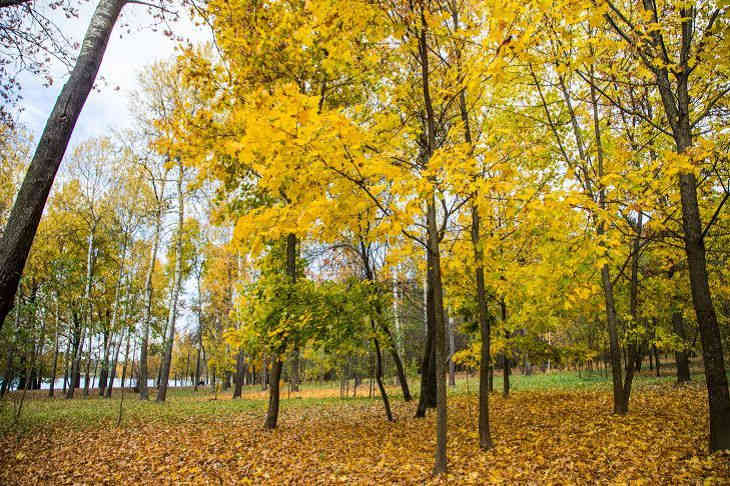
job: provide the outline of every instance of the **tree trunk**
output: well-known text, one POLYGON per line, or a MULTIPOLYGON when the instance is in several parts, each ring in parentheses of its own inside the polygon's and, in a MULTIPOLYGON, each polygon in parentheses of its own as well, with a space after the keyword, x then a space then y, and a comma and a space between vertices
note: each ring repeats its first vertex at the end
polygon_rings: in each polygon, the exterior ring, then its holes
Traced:
POLYGON ((39 140, 37 148, 16 198, 0 242, 0 330, 9 311, 43 211, 49 193, 78 117, 93 85, 106 48, 107 43, 125 0, 100 0, 93 15, 81 46, 80 52, 70 76, 62 89, 39 140))
MULTIPOLYGON (((278 419, 280 395, 280 382, 282 367, 281 356, 277 353, 273 358, 271 369, 269 388, 269 404, 266 418, 264 426, 265 429, 272 429, 276 427, 278 419)), ((292 284, 296 284, 297 276, 296 260, 297 252, 297 238, 295 234, 291 233, 287 235, 286 244, 286 270, 292 284)))
POLYGON ((89 324, 88 337, 88 346, 86 363, 85 370, 85 376, 83 396, 88 397, 89 393, 90 379, 90 367, 92 359, 92 340, 93 338, 90 325, 89 324))
POLYGON ((75 388, 79 387, 80 373, 80 357, 82 344, 84 336, 84 329, 79 315, 75 312, 72 313, 72 318, 74 322, 73 343, 73 347, 71 357, 71 368, 70 372, 69 383, 66 394, 66 398, 69 399, 73 398, 75 388))
POLYGON ((116 378, 116 374, 119 356, 120 351, 125 331, 129 337, 130 332, 127 328, 122 328, 122 331, 116 344, 112 361, 111 369, 109 375, 109 382, 106 388, 105 393, 105 398, 111 398, 112 396, 115 378, 116 378))
POLYGON ((437 388, 437 447, 435 453, 434 475, 446 473, 447 468, 446 445, 447 441, 446 374, 446 343, 441 276, 439 242, 438 230, 436 222, 436 208, 433 195, 427 208, 427 218, 429 230, 429 251, 432 255, 431 262, 433 266, 432 272, 435 315, 435 327, 434 338, 436 382, 437 388))
POLYGON ((426 333, 424 347, 424 357, 422 361, 421 372, 420 394, 416 414, 417 418, 425 417, 426 408, 436 408, 436 381, 434 337, 435 327, 434 321, 435 315, 433 295, 431 280, 431 257, 429 251, 427 253, 426 304, 426 333))
POLYGON ((371 325, 374 335, 373 340, 376 356, 376 371, 375 375, 377 383, 383 402, 387 419, 389 421, 393 422, 394 420, 391 410, 387 392, 383 383, 383 379, 382 356, 378 340, 375 334, 376 332, 376 327, 374 322, 371 318, 371 325))
POLYGON ((279 389, 282 367, 282 363, 280 359, 274 359, 274 360, 271 366, 271 376, 269 386, 269 400, 267 413, 264 425, 264 428, 270 430, 276 428, 278 419, 279 406, 280 396, 279 389))
POLYGON ((686 335, 683 317, 681 312, 675 311, 672 315, 673 330, 682 342, 682 349, 676 352, 675 356, 677 372, 677 383, 683 383, 691 380, 689 365, 689 354, 686 345, 686 335))
POLYGON ((198 384, 200 380, 201 355, 201 351, 200 346, 197 351, 197 355, 195 371, 194 386, 194 391, 198 392, 198 384))
POLYGON ((59 317, 58 300, 58 296, 56 296, 55 328, 54 351, 53 364, 52 362, 51 380, 49 386, 49 397, 53 397, 54 395, 55 384, 57 372, 57 368, 59 351, 59 324, 60 326, 59 317))
POLYGON ((142 337, 140 345, 139 380, 139 399, 144 400, 149 399, 149 390, 148 383, 149 379, 148 368, 148 352, 151 318, 153 293, 152 280, 154 272, 159 244, 162 221, 162 208, 164 192, 164 178, 161 183, 159 195, 155 212, 155 225, 152 248, 151 247, 150 259, 145 281, 145 298, 142 337))
POLYGON ((182 162, 178 160, 178 164, 179 172, 177 181, 178 199, 178 233, 176 241, 176 259, 175 263, 173 289, 170 305, 168 319, 168 334, 165 346, 164 357, 161 366, 161 379, 156 400, 159 402, 165 402, 171 366, 172 354, 174 342, 177 308, 182 278, 183 240, 184 208, 184 203, 183 182, 184 172, 182 162))
POLYGON ((235 386, 233 396, 233 398, 240 398, 242 395, 242 390, 244 378, 245 369, 244 368, 244 357, 243 352, 244 351, 240 350, 237 355, 236 371, 234 381, 235 379, 235 386))
MULTIPOLYGON (((434 318, 434 349, 436 384, 436 400, 437 408, 436 431, 437 444, 435 454, 433 474, 436 476, 447 473, 447 457, 446 453, 447 439, 447 400, 446 377, 446 344, 442 281, 440 261, 440 237, 437 220, 435 193, 432 193, 427 203, 427 215, 426 213, 428 243, 427 247, 430 257, 430 274, 432 278, 434 318)), ((426 113, 427 137, 426 161, 430 159, 436 146, 435 119, 430 92, 427 35, 427 24, 423 5, 421 5, 420 16, 420 29, 418 42, 424 103, 426 113)))
MULTIPOLYGON (((643 213, 639 212, 635 229, 636 235, 632 242, 631 255, 630 306, 631 320, 630 329, 634 329, 639 323, 640 318, 638 310, 639 268, 639 260, 641 244, 641 236, 643 228, 643 213)), ((642 352, 639 348, 640 344, 635 341, 629 340, 627 347, 628 358, 626 362, 626 370, 622 394, 623 403, 621 409, 621 413, 627 413, 629 409, 629 405, 634 373, 641 371, 641 364, 643 360, 642 352)), ((591 87, 591 91, 592 101, 594 105, 594 122, 596 126, 596 136, 599 137, 597 104, 595 88, 591 87)), ((602 152, 599 152, 599 160, 602 168, 602 152)), ((601 197, 603 197, 603 189, 601 189, 601 197)), ((630 339, 637 340, 636 336, 630 339)))
MULTIPOLYGON (((127 370, 128 361, 129 353, 130 339, 131 331, 128 331, 126 340, 125 349, 125 357, 122 369, 121 381, 120 383, 122 391, 124 390, 127 370)), ((112 386, 110 384, 109 388, 111 396, 111 393, 112 386)))
POLYGON ((300 353, 298 348, 295 348, 292 354, 291 361, 289 383, 290 381, 290 388, 292 392, 299 392, 300 369, 300 353))
POLYGON ((450 314, 447 320, 448 343, 449 351, 448 365, 448 369, 449 379, 448 377, 449 386, 456 387, 455 376, 455 364, 453 360, 453 356, 455 352, 455 338, 453 328, 453 318, 450 314))
MULTIPOLYGON (((509 396, 510 390, 510 375, 511 371, 510 366, 511 364, 509 355, 506 349, 503 353, 503 397, 506 398, 509 396)), ((500 302, 500 306, 502 319, 502 323, 505 323, 507 316, 506 304, 503 298, 500 302)), ((505 328, 505 341, 508 341, 510 337, 510 333, 505 328)))
POLYGON ((387 325, 383 322, 382 327, 388 338, 391 356, 395 365, 397 376, 405 402, 410 402, 412 399, 407 380, 407 376, 398 349, 397 342, 387 325))
POLYGON ((121 294, 122 281, 124 273, 128 241, 128 233, 125 232, 123 238, 121 257, 115 288, 115 294, 111 320, 108 332, 108 341, 105 340, 104 352, 101 376, 99 388, 99 395, 104 397, 110 370, 110 361, 109 363, 110 348, 113 344, 112 337, 117 326, 118 313, 121 294))

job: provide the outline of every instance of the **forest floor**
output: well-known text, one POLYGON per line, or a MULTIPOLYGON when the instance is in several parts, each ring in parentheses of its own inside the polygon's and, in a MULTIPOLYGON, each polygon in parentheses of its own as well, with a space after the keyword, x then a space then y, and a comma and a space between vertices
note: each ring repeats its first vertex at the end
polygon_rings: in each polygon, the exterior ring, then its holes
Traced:
MULTIPOLYGON (((267 393, 252 388, 245 391, 243 399, 232 400, 229 392, 215 395, 208 391, 173 389, 166 404, 139 401, 136 395, 125 393, 122 427, 116 427, 120 396, 115 392, 113 399, 79 398, 72 400, 42 398, 47 392, 28 394, 20 421, 12 425, 13 395, 0 408, 0 484, 416 484, 444 482, 459 484, 730 484, 730 452, 707 455, 706 391, 700 374, 688 385, 676 387, 671 376, 656 379, 647 372, 638 377, 627 417, 612 416, 609 379, 597 374, 556 373, 512 377, 513 389, 508 399, 496 392, 490 396, 491 426, 495 447, 486 454, 478 450, 476 379, 460 379, 449 398, 448 475, 437 482, 431 478, 435 440, 435 412, 422 419, 413 418, 416 403, 405 403, 391 387, 395 423, 386 422, 380 397, 370 398, 367 383, 358 387, 359 398, 340 399, 338 384, 310 385, 288 398, 284 387, 279 426, 273 433, 262 429, 267 393)), ((501 390, 501 378, 495 377, 495 390, 501 390)), ((416 378, 410 388, 417 389, 416 378)))

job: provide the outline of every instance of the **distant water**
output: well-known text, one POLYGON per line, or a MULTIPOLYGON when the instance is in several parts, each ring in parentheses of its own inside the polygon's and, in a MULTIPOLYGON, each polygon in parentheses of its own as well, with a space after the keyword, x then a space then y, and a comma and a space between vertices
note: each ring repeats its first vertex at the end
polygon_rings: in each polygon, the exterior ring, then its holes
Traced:
MULTIPOLYGON (((168 382, 168 387, 184 387, 193 386, 194 384, 192 380, 177 380, 177 381, 170 379, 168 382)), ((63 388, 63 378, 60 378, 55 381, 54 389, 58 390, 63 388)), ((50 388, 50 380, 44 380, 41 385, 41 389, 46 390, 50 388)), ((128 387, 135 386, 136 380, 125 379, 125 386, 128 387)), ((116 377, 114 380, 114 388, 118 388, 122 386, 121 379, 116 377)), ((154 387, 156 384, 156 379, 148 379, 148 387, 154 387)), ((97 379, 92 380, 89 387, 98 388, 98 383, 97 379)), ((82 375, 80 383, 80 388, 83 389, 85 381, 82 375)), ((13 385, 17 386, 17 382, 13 385)))

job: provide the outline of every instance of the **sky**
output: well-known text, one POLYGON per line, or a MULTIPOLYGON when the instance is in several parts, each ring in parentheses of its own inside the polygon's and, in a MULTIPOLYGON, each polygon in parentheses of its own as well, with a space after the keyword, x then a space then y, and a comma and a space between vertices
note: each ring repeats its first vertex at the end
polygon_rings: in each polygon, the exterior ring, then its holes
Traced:
MULTIPOLYGON (((72 153, 74 146, 88 138, 108 134, 110 129, 119 130, 130 127, 133 121, 128 109, 129 98, 135 87, 138 74, 146 66, 157 60, 172 58, 176 53, 175 48, 179 41, 166 36, 161 32, 167 27, 161 26, 157 32, 153 32, 151 16, 145 6, 133 4, 126 4, 109 42, 100 70, 96 88, 90 93, 74 130, 67 154, 72 153)), ((19 121, 29 132, 37 142, 58 95, 68 76, 67 70, 59 63, 52 66, 53 85, 43 87, 44 80, 25 73, 20 76, 23 98, 18 116, 19 121)), ((53 19, 65 34, 75 41, 81 42, 96 3, 92 0, 88 2, 81 2, 79 18, 68 20, 58 11, 49 11, 48 16, 53 19)), ((209 39, 210 34, 206 27, 195 27, 183 8, 174 6, 183 14, 179 21, 170 24, 177 37, 197 43, 202 43, 209 39)))

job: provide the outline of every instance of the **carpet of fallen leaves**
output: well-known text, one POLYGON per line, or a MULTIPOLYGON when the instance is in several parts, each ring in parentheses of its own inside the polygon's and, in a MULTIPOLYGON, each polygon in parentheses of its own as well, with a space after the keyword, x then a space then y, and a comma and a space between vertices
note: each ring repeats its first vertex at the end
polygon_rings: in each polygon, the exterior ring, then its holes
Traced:
POLYGON ((421 419, 413 418, 414 404, 397 401, 394 406, 397 423, 385 422, 380 401, 348 400, 317 406, 283 408, 278 429, 272 432, 262 430, 262 408, 221 417, 195 416, 174 422, 133 420, 119 429, 106 425, 78 428, 55 424, 21 434, 9 434, 0 438, 0 484, 418 484, 443 482, 458 484, 730 484, 730 453, 707 454, 706 392, 698 384, 679 388, 668 385, 644 386, 632 396, 631 413, 624 418, 610 415, 610 394, 606 391, 528 391, 516 393, 506 399, 495 395, 491 402, 492 429, 496 447, 486 454, 477 450, 476 397, 456 396, 449 400, 449 475, 437 481, 431 478, 434 444, 434 415, 421 419))

